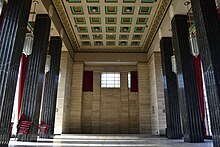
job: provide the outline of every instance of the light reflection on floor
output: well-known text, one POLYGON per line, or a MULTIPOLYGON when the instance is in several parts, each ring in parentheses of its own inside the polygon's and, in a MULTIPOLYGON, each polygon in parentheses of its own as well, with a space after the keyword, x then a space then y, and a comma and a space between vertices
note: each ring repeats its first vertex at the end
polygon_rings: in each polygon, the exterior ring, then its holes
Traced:
POLYGON ((38 139, 38 142, 19 142, 12 138, 9 144, 10 147, 34 147, 38 146, 43 147, 62 147, 79 146, 77 147, 84 146, 96 146, 94 147, 103 146, 135 146, 156 147, 213 147, 212 142, 211 140, 206 140, 205 143, 184 143, 183 140, 169 140, 165 138, 153 137, 148 136, 144 135, 93 135, 80 135, 76 134, 78 135, 59 135, 54 137, 54 139, 38 139))

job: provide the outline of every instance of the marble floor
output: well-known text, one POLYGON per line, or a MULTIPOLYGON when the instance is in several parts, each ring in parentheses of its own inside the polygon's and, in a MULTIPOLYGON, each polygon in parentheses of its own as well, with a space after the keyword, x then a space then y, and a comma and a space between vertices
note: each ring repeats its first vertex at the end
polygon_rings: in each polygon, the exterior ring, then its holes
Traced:
POLYGON ((38 139, 38 142, 19 142, 12 138, 9 144, 9 147, 69 147, 78 146, 76 147, 85 146, 92 146, 96 147, 101 146, 128 146, 126 147, 133 146, 156 147, 213 147, 212 140, 207 140, 206 139, 204 143, 184 143, 183 140, 169 140, 165 138, 161 137, 155 137, 143 135, 109 135, 79 135, 71 135, 67 134, 69 135, 58 135, 53 138, 55 139, 38 139))

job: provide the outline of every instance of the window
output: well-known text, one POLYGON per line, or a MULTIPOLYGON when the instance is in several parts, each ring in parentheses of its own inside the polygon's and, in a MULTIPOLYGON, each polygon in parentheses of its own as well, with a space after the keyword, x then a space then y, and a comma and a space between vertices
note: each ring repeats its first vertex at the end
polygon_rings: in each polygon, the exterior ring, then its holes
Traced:
POLYGON ((132 73, 128 72, 128 88, 131 88, 131 74, 132 73))
POLYGON ((120 72, 103 72, 101 75, 101 88, 120 88, 120 72))

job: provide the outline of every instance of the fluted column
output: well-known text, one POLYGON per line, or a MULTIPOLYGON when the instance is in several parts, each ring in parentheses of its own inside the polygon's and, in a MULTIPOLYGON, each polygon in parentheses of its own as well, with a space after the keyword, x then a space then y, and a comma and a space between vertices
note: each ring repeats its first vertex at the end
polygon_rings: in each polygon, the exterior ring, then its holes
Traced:
POLYGON ((34 38, 33 49, 32 53, 29 58, 28 70, 27 73, 25 83, 25 87, 23 97, 22 105, 21 114, 25 114, 27 116, 27 120, 32 122, 29 133, 23 140, 30 141, 35 141, 37 140, 38 130, 39 116, 41 103, 42 91, 44 77, 45 69, 45 64, 47 52, 48 42, 51 23, 51 21, 48 15, 46 14, 39 14, 36 16, 36 20, 34 30, 34 38))
POLYGON ((215 0, 193 0, 192 2, 191 0, 196 29, 197 40, 203 66, 204 77, 205 81, 207 96, 209 107, 211 122, 212 132, 212 136, 214 144, 215 147, 219 147, 220 145, 220 101, 220 64, 220 40, 219 42, 220 34, 220 28, 219 17, 217 13, 216 7, 215 0))
POLYGON ((9 130, 11 119, 13 108, 15 93, 17 80, 19 69, 20 60, 22 53, 23 47, 26 31, 29 13, 31 6, 32 0, 21 0, 17 1, 9 0, 4 15, 1 20, 0 35, 0 56, 1 54, 0 63, 0 80, 1 78, 0 87, 0 146, 7 145, 9 140, 10 132, 9 130))
POLYGON ((177 64, 177 73, 178 83, 179 97, 181 112, 184 140, 186 142, 202 142, 204 141, 201 117, 200 113, 199 98, 198 90, 196 82, 196 76, 194 67, 193 56, 191 55, 189 41, 188 37, 189 35, 188 27, 187 22, 187 16, 185 15, 175 15, 172 21, 173 40, 176 58, 177 64))
POLYGON ((171 56, 173 55, 172 38, 170 37, 163 37, 160 42, 161 56, 162 65, 163 73, 164 90, 165 98, 166 115, 167 127, 167 138, 170 139, 181 139, 182 137, 181 124, 180 113, 179 102, 177 84, 177 78, 175 73, 173 72, 172 71, 171 56))
POLYGON ((60 37, 51 37, 50 44, 49 55, 51 55, 51 60, 50 69, 48 73, 46 75, 44 90, 44 92, 42 104, 43 105, 42 108, 41 121, 44 121, 46 125, 49 125, 49 130, 47 134, 40 134, 40 137, 43 138, 53 138, 54 132, 55 115, 56 107, 57 95, 58 85, 59 75, 60 65, 61 51, 62 45, 62 41, 60 37))

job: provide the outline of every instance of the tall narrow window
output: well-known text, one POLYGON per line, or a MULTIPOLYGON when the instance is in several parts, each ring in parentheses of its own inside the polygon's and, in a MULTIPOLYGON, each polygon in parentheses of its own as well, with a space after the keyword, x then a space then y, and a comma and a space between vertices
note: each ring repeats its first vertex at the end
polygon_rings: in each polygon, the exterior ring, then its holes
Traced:
POLYGON ((130 90, 131 86, 131 72, 128 72, 128 87, 130 90))
POLYGON ((103 72, 101 75, 101 88, 120 88, 120 72, 103 72))

